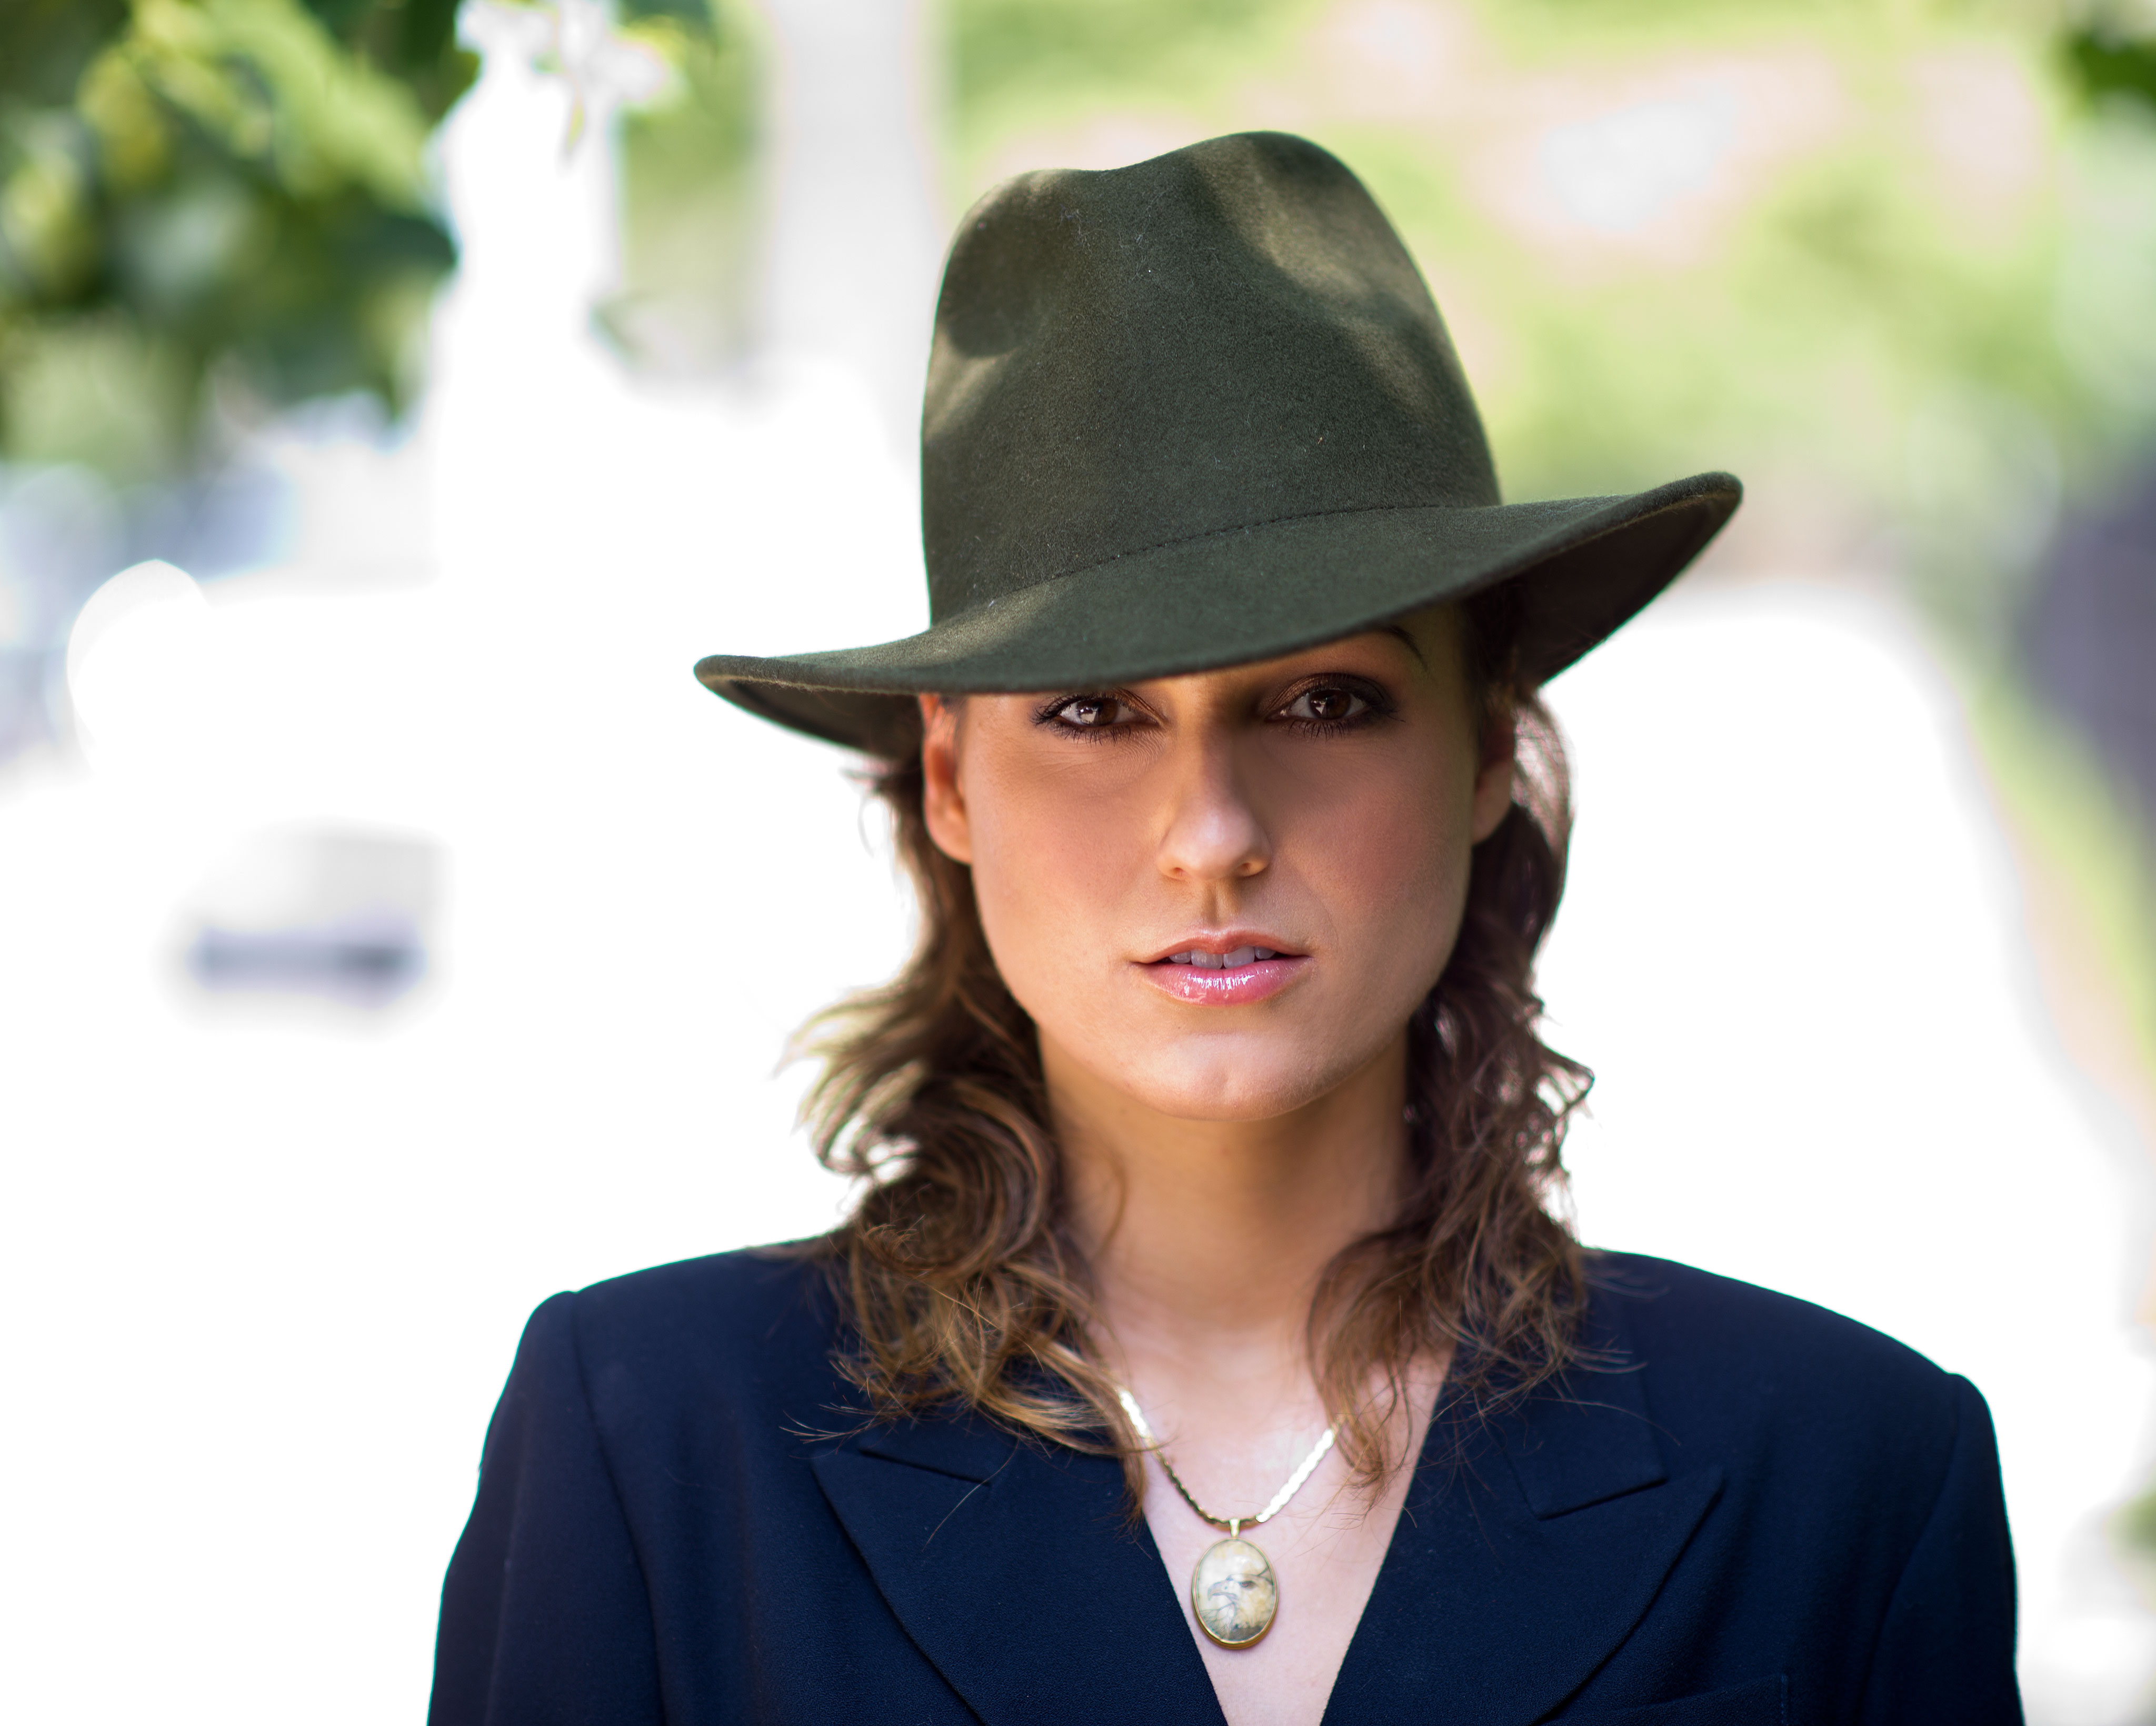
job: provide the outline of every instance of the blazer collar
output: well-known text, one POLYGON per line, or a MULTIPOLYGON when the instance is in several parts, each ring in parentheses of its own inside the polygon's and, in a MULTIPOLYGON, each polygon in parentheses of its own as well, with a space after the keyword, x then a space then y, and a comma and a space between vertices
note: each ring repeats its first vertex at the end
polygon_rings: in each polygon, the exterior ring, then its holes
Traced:
MULTIPOLYGON (((1530 1726, 1562 1705, 1631 1632, 1721 1488, 1718 1470, 1670 1474, 1615 1303, 1598 1298, 1589 1334, 1608 1362, 1497 1418, 1441 1407, 1381 1570, 1336 1682, 1326 1719, 1368 1726, 1455 1716, 1493 1726, 1530 1726)), ((815 1475, 891 1609, 927 1656, 983 1722, 1069 1726, 1119 1717, 1222 1720, 1178 1597, 1147 1529, 1127 1522, 1116 1462, 1021 1442, 976 1417, 951 1417, 878 1429, 815 1455, 815 1475)))
POLYGON ((1495 1726, 1528 1726, 1562 1708, 1631 1633, 1722 1489, 1718 1467, 1673 1474, 1646 1406, 1641 1370, 1618 1303, 1599 1293, 1591 1307, 1587 1339, 1597 1359, 1509 1412, 1485 1419, 1456 1406, 1441 1406, 1388 1553, 1332 1692, 1326 1721, 1372 1723, 1458 1717, 1495 1726))
POLYGON ((882 1428, 813 1457, 815 1475, 887 1602, 917 1646, 983 1722, 1041 1726, 1096 1726, 1098 1721, 1154 1718, 1225 1723, 1150 1532, 1126 1518, 1121 1467, 1115 1461, 1019 1441, 977 1418, 952 1418, 882 1428))

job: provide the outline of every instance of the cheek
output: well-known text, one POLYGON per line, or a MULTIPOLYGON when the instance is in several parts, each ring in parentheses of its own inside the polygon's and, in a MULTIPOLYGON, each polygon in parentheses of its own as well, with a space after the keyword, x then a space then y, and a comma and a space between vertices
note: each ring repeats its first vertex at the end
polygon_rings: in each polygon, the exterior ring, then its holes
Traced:
POLYGON ((1326 906, 1336 942, 1355 951, 1358 967, 1372 980, 1393 977, 1419 998, 1442 967, 1457 936, 1472 858, 1472 785, 1460 773, 1441 771, 1377 776, 1358 783, 1352 794, 1312 801, 1280 860, 1326 906))
POLYGON ((1116 942, 1122 900, 1142 857, 1125 831, 1130 824, 1111 802, 1090 796, 1056 776, 1004 772, 984 763, 979 784, 970 791, 973 887, 983 927, 1000 971, 1017 998, 1032 1012, 1036 986, 1046 977, 1068 973, 1116 942))

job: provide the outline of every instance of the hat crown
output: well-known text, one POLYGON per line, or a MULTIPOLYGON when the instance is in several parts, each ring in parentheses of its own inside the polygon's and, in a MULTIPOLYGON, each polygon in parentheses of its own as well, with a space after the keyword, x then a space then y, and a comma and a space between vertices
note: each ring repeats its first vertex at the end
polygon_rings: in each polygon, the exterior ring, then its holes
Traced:
POLYGON ((1371 510, 1496 504, 1495 471, 1470 390, 1427 286, 1391 225, 1354 176, 1327 151, 1287 134, 1255 133, 1219 138, 1120 170, 1035 172, 1003 184, 970 212, 951 251, 938 305, 922 423, 923 523, 932 617, 942 622, 1035 584, 1182 540, 1306 516, 1371 510))

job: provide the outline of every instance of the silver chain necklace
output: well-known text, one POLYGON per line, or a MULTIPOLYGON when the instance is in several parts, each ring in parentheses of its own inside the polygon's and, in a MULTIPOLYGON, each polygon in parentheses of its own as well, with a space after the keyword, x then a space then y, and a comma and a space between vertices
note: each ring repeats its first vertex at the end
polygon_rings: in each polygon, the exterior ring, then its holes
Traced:
POLYGON ((1217 1515, 1201 1506, 1173 1469, 1130 1390, 1117 1386, 1120 1404, 1183 1501, 1204 1523, 1228 1529, 1228 1538, 1215 1543, 1201 1555, 1191 1575, 1191 1600, 1199 1625, 1214 1642, 1228 1649, 1249 1647, 1264 1635, 1277 1613, 1278 1584, 1266 1556, 1253 1544, 1239 1537, 1243 1526, 1260 1526, 1282 1510, 1306 1482, 1335 1442, 1335 1429, 1329 1426, 1289 1478, 1261 1511, 1253 1516, 1233 1518, 1217 1515))

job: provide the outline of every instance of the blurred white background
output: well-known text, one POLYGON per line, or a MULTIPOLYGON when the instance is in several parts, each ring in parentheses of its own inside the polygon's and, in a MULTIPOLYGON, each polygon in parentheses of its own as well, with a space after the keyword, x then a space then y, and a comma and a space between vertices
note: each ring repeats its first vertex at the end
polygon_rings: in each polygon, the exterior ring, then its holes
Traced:
MULTIPOLYGON (((796 113, 815 118, 820 149, 788 154, 767 276, 830 290, 814 317, 772 316, 757 361, 724 392, 670 395, 633 384, 590 331, 613 265, 610 170, 598 148, 566 152, 563 85, 502 51, 446 129, 444 164, 465 258, 437 320, 432 382, 416 427, 392 445, 327 428, 285 433, 272 453, 302 501, 290 561, 202 586, 167 568, 132 571, 85 613, 67 668, 80 745, 24 760, 0 793, 0 1023, 10 1155, 3 1258, 15 1387, 7 1439, 7 1713, 23 1721, 289 1720, 382 1722, 424 1711, 439 1575, 469 1505, 480 1437, 525 1313, 552 1292, 654 1262, 820 1229, 844 1199, 792 1129, 801 1074, 777 1071, 785 1033, 819 1006, 891 970, 908 940, 906 907, 841 757, 717 704, 689 675, 698 655, 884 639, 924 621, 913 472, 891 406, 917 374, 942 222, 901 68, 824 35, 808 0, 773 12, 796 113), (339 993, 206 989, 189 960, 205 926, 245 932, 250 891, 330 941, 357 914, 388 916, 424 971, 386 1006, 339 993), (879 162, 892 279, 838 284, 814 263, 844 225, 847 163, 879 162)), ((2046 1004, 2020 866, 1972 747, 1958 689, 1886 588, 1798 568, 1696 579, 1551 692, 1573 744, 1581 813, 1573 883, 1544 973, 1558 1042, 1602 1075, 1571 1154, 1583 1235, 1768 1283, 1872 1322, 1976 1380, 1997 1416, 2022 1568, 2031 1718, 2089 1726, 2137 1718, 2156 1662, 2156 1621, 2104 1531, 2151 1464, 2149 1347, 2136 1313, 2150 1258, 2149 1170, 2130 1084, 2098 1083, 2046 1004)))

